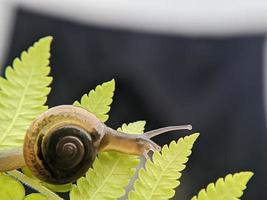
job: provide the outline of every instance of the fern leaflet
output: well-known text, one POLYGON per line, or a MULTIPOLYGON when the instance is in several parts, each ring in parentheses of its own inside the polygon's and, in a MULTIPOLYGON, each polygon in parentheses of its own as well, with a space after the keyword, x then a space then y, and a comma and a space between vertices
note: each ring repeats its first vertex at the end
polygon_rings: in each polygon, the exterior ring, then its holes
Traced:
POLYGON ((118 127, 118 131, 120 131, 126 133, 133 134, 137 134, 144 133, 144 132, 146 121, 143 121, 142 120, 132 123, 126 124, 125 122, 119 129, 118 127))
POLYGON ((192 200, 221 200, 236 200, 240 198, 243 194, 243 190, 247 189, 246 188, 246 185, 249 180, 253 175, 253 173, 251 172, 239 172, 241 173, 229 174, 223 179, 224 178, 219 178, 216 182, 215 184, 211 183, 207 186, 206 190, 202 189, 198 194, 198 196, 193 196, 192 200))
POLYGON ((139 172, 139 178, 135 181, 134 186, 134 190, 130 192, 128 196, 129 200, 150 200, 154 199, 161 200, 165 200, 173 197, 175 193, 174 188, 176 188, 180 183, 178 179, 180 178, 181 174, 180 172, 185 168, 185 164, 188 160, 188 156, 191 154, 191 150, 195 141, 199 135, 198 133, 178 139, 178 142, 172 141, 169 146, 165 145, 163 148, 161 153, 157 152, 153 153, 153 162, 148 159, 145 165, 145 169, 141 169, 139 172))
POLYGON ((44 105, 47 99, 46 95, 50 92, 50 88, 48 86, 52 80, 48 75, 50 71, 49 63, 50 53, 50 44, 53 37, 46 37, 41 39, 26 51, 22 52, 20 59, 16 58, 13 62, 13 67, 10 66, 6 68, 5 73, 6 79, 1 77, 0 78, 0 149, 5 149, 20 146, 23 144, 24 135, 31 122, 41 113, 48 108, 44 105))
POLYGON ((25 197, 23 200, 50 200, 48 198, 43 195, 39 193, 32 193, 26 196, 25 197))
POLYGON ((114 94, 115 86, 115 82, 113 78, 111 81, 103 83, 102 85, 98 85, 95 89, 96 90, 91 90, 88 94, 84 94, 81 99, 81 102, 75 101, 74 104, 76 106, 82 107, 95 114, 97 118, 101 120, 103 122, 107 121, 108 117, 107 113, 110 111, 110 106, 112 102, 112 98, 114 94))
POLYGON ((35 177, 32 173, 29 168, 25 166, 26 167, 21 168, 21 170, 23 173, 24 174, 28 177, 35 180, 38 180, 39 183, 50 190, 54 192, 67 192, 71 190, 72 186, 72 184, 70 183, 58 185, 50 184, 42 181, 35 177))
POLYGON ((7 200, 22 199, 24 198, 25 194, 25 190, 22 184, 17 180, 9 176, 4 174, 0 174, 0 195, 1 199, 7 200))

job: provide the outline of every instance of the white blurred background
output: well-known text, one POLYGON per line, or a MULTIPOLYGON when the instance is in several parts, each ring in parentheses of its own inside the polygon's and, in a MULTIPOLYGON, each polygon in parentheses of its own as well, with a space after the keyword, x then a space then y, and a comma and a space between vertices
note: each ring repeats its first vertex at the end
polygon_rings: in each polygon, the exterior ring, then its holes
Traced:
MULTIPOLYGON (((165 1, 157 0, 128 1, 122 0, 56 0, 0 0, 0 67, 5 57, 8 43, 10 38, 16 7, 20 6, 57 17, 61 17, 86 24, 94 24, 125 29, 140 30, 144 32, 155 32, 175 35, 196 36, 227 37, 250 34, 267 33, 267 1, 263 0, 246 1, 240 0, 226 0, 222 1, 204 0, 200 1, 188 0, 165 1)), ((265 42, 264 79, 265 109, 267 114, 267 61, 267 46, 265 42)))

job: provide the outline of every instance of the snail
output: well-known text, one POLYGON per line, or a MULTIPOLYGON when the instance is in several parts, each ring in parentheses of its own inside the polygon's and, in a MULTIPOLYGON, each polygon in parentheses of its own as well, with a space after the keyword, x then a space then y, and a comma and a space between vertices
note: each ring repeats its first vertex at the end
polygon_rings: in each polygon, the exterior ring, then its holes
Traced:
POLYGON ((61 105, 49 109, 34 120, 28 129, 25 136, 23 147, 18 149, 10 150, 0 153, 0 171, 8 171, 26 166, 31 170, 32 174, 41 180, 49 183, 58 184, 62 184, 72 182, 83 176, 92 165, 96 157, 98 152, 111 151, 115 151, 135 155, 146 155, 150 150, 159 152, 162 148, 150 139, 155 136, 169 131, 185 129, 191 130, 191 125, 177 126, 170 126, 146 132, 140 135, 128 134, 117 131, 107 126, 103 123, 93 114, 82 108, 69 105, 61 105))

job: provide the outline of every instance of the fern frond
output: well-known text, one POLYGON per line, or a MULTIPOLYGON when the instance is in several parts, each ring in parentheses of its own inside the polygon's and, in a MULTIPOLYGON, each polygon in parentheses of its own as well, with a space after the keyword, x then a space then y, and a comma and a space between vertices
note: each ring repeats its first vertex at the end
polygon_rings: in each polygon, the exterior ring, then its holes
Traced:
POLYGON ((43 195, 39 193, 32 193, 26 196, 25 197, 23 200, 50 200, 48 198, 43 195))
MULTIPOLYGON (((70 193, 70 200, 97 200, 116 199, 122 197, 125 193, 125 188, 129 183, 130 179, 134 174, 136 170, 137 165, 139 164, 139 160, 138 156, 129 155, 115 152, 101 152, 98 156, 94 162, 92 168, 86 173, 86 177, 83 177, 77 180, 77 185, 75 185, 70 193)), ((139 121, 134 123, 130 123, 129 125, 123 124, 120 130, 127 133, 141 133, 144 131, 145 121, 139 121)))
POLYGON ((16 58, 13 62, 13 67, 8 66, 5 71, 5 78, 0 77, 0 149, 5 149, 20 146, 22 145, 26 130, 32 121, 41 113, 47 109, 47 106, 44 106, 50 89, 48 86, 52 80, 48 75, 50 71, 49 63, 50 53, 50 44, 53 37, 46 37, 41 39, 26 51, 22 52, 20 59, 16 58))
POLYGON ((117 130, 125 133, 134 134, 139 134, 144 133, 144 132, 146 121, 142 120, 139 121, 138 121, 131 123, 127 124, 125 123, 119 128, 117 130))
POLYGON ((178 142, 172 141, 169 146, 165 145, 162 149, 162 153, 156 152, 153 155, 153 162, 148 159, 145 165, 145 169, 140 169, 139 174, 139 178, 135 181, 134 186, 134 190, 130 192, 128 196, 129 200, 153 200, 151 199, 164 200, 169 199, 173 197, 175 193, 174 188, 176 188, 180 183, 178 179, 181 177, 181 171, 185 168, 185 164, 188 160, 188 156, 191 154, 191 150, 195 141, 199 135, 198 133, 178 139, 178 142))
POLYGON ((39 192, 45 196, 49 199, 58 200, 63 200, 63 199, 59 197, 59 196, 48 189, 42 185, 40 181, 36 179, 33 179, 27 176, 19 171, 15 170, 11 171, 8 171, 7 174, 18 180, 22 182, 26 185, 39 192))
POLYGON ((4 174, 0 174, 0 195, 1 199, 8 200, 16 200, 23 199, 25 195, 25 190, 23 186, 20 182, 13 178, 9 176, 4 174))
POLYGON ((84 94, 81 99, 81 102, 75 101, 74 104, 76 106, 82 107, 86 109, 92 113, 96 115, 96 117, 102 121, 103 122, 107 121, 108 117, 109 117, 107 113, 110 111, 110 106, 112 102, 112 98, 114 94, 115 86, 115 82, 113 78, 111 81, 106 82, 101 85, 99 85, 94 89, 96 90, 91 90, 88 94, 84 94))
POLYGON ((206 190, 202 189, 198 194, 198 196, 193 196, 192 200, 221 200, 237 200, 243 195, 243 191, 246 189, 246 185, 249 180, 253 175, 253 173, 251 172, 239 172, 241 173, 229 174, 223 179, 224 178, 219 178, 216 182, 215 184, 211 183, 207 186, 206 190))
POLYGON ((83 200, 82 197, 82 195, 81 195, 79 190, 76 184, 73 184, 72 189, 69 194, 70 200, 83 200))
POLYGON ((28 177, 35 180, 38 180, 39 183, 50 190, 54 192, 67 192, 71 190, 72 188, 72 183, 63 184, 59 185, 50 184, 46 182, 44 182, 40 180, 32 174, 31 170, 26 166, 22 168, 21 169, 21 170, 23 173, 24 174, 28 177))

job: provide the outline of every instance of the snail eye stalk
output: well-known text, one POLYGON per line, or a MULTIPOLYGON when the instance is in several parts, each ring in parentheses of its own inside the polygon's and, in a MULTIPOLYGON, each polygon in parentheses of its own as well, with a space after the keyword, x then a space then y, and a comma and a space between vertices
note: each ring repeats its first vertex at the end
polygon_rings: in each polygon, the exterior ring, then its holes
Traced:
POLYGON ((192 130, 192 126, 190 125, 182 125, 180 126, 170 126, 157 129, 146 132, 144 134, 147 138, 151 138, 156 136, 159 135, 163 134, 167 132, 179 130, 192 130))

